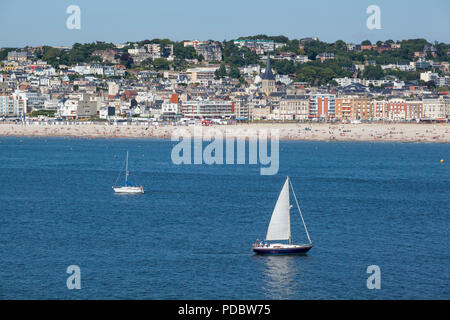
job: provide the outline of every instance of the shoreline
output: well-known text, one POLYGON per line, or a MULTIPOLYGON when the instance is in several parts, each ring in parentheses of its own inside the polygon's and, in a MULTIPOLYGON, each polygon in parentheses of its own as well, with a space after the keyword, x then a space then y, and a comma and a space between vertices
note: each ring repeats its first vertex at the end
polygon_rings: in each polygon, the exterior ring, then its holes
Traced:
POLYGON ((340 141, 355 142, 415 142, 450 143, 450 124, 426 124, 404 123, 372 124, 368 123, 362 124, 290 123, 268 123, 225 125, 219 125, 203 127, 174 126, 168 125, 161 126, 147 125, 134 125, 76 124, 25 124, 7 124, 0 124, 0 137, 68 137, 89 139, 94 138, 121 138, 170 139, 178 130, 193 137, 195 133, 201 132, 203 136, 210 134, 224 138, 247 139, 251 137, 256 137, 256 133, 268 133, 269 138, 271 130, 278 130, 279 140, 288 141, 321 141, 336 142, 340 141))

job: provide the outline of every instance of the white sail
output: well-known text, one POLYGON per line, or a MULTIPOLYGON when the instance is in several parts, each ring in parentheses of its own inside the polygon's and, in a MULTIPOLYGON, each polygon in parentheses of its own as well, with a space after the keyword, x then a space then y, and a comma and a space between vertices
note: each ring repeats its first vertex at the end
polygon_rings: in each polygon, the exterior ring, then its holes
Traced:
POLYGON ((287 178, 285 183, 281 191, 276 204, 271 218, 266 237, 266 241, 275 240, 289 240, 291 235, 290 228, 290 209, 289 186, 289 178, 287 178))

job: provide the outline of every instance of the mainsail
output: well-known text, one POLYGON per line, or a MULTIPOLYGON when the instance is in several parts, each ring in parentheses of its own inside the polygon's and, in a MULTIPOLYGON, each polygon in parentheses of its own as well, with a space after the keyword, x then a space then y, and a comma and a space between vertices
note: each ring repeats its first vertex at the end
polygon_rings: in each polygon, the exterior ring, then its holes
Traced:
POLYGON ((290 209, 289 186, 289 178, 287 178, 285 183, 281 191, 276 204, 271 218, 266 237, 266 241, 275 240, 289 240, 291 236, 290 227, 290 209))

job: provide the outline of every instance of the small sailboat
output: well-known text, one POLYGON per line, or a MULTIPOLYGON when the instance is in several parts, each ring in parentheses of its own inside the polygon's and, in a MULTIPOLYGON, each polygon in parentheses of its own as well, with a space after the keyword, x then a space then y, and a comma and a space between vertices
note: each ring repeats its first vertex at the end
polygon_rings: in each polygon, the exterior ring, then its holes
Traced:
POLYGON ((310 250, 313 246, 301 211, 291 182, 290 181, 289 177, 287 177, 279 196, 270 221, 266 236, 265 243, 255 243, 253 246, 253 251, 258 254, 304 254, 310 250), (292 190, 297 207, 306 232, 309 243, 307 244, 292 244, 291 234, 290 211, 291 206, 290 203, 290 194, 289 189, 292 190), (266 241, 283 241, 281 240, 288 241, 288 243, 269 243, 266 241))
POLYGON ((128 194, 137 194, 144 193, 144 191, 143 186, 138 186, 133 184, 128 181, 129 174, 128 167, 128 152, 127 150, 126 161, 125 181, 125 185, 121 187, 112 187, 115 193, 128 194))

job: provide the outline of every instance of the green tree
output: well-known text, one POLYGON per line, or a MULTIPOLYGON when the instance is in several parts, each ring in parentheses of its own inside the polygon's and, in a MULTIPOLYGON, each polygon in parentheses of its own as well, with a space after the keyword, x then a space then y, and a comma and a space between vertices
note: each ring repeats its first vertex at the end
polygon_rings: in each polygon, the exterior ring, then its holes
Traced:
POLYGON ((342 40, 337 40, 334 44, 334 46, 337 52, 345 52, 347 51, 347 47, 345 42, 342 40))
POLYGON ((198 58, 198 57, 194 48, 192 47, 184 47, 184 42, 174 43, 174 54, 177 58, 182 59, 194 59, 198 58))
POLYGON ((219 68, 219 69, 215 71, 216 80, 217 79, 221 79, 225 77, 226 77, 227 74, 225 65, 226 64, 222 63, 219 68))
POLYGON ((229 76, 232 78, 238 79, 240 76, 240 72, 238 67, 236 66, 232 66, 230 72, 229 76))
POLYGON ((0 49, 0 60, 6 60, 7 56, 8 56, 8 52, 14 51, 17 49, 15 48, 2 48, 4 49, 0 49))
POLYGON ((158 58, 153 60, 153 65, 156 70, 168 70, 170 67, 170 62, 166 59, 162 58, 158 58))
POLYGON ((43 50, 44 52, 42 59, 51 65, 55 67, 60 63, 61 50, 59 49, 48 46, 44 46, 43 50))
POLYGON ((378 80, 383 78, 384 77, 384 73, 380 66, 367 66, 364 71, 363 76, 363 78, 369 79, 373 79, 378 80))
POLYGON ((44 110, 36 110, 30 113, 29 116, 34 117, 43 116, 50 117, 54 117, 56 110, 48 110, 42 109, 44 110))
POLYGON ((272 67, 277 71, 277 73, 284 75, 291 74, 295 73, 295 67, 293 61, 287 60, 278 60, 272 63, 272 67))
POLYGON ((124 65, 127 69, 131 68, 132 65, 134 61, 133 60, 130 54, 126 53, 123 53, 120 57, 120 63, 124 65))

